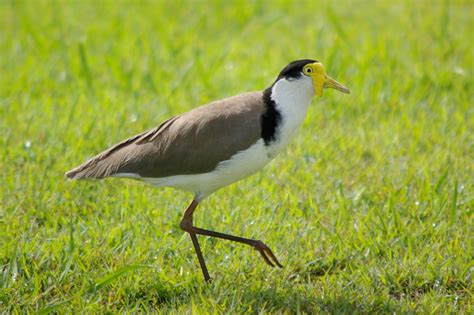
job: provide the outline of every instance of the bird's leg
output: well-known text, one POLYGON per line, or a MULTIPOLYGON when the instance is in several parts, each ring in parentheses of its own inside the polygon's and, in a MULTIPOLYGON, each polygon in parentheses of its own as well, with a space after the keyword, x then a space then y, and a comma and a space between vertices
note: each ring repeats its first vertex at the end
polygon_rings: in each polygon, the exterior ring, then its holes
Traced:
POLYGON ((192 227, 193 222, 193 218, 192 216, 194 211, 199 203, 199 199, 194 199, 191 204, 187 208, 180 224, 181 229, 185 230, 189 233, 193 243, 198 259, 200 265, 206 282, 211 280, 211 279, 204 260, 196 234, 191 232, 186 229, 186 226, 191 225, 192 227))
POLYGON ((189 227, 189 233, 195 233, 193 234, 204 235, 224 239, 241 243, 246 244, 253 247, 258 250, 262 257, 268 265, 274 267, 276 263, 276 265, 281 268, 283 267, 271 250, 266 244, 259 240, 250 239, 236 236, 222 233, 203 229, 192 226, 189 227))
MULTIPOLYGON (((193 201, 186 211, 180 224, 180 227, 192 235, 203 235, 220 238, 241 243, 246 244, 253 247, 258 250, 262 257, 268 265, 274 267, 275 264, 280 267, 283 267, 271 250, 266 244, 259 240, 249 239, 232 235, 222 233, 198 228, 193 225, 192 216, 195 209, 199 201, 193 200, 193 201)), ((199 259, 200 252, 196 249, 199 259)), ((202 253, 201 256, 202 259, 202 253)))

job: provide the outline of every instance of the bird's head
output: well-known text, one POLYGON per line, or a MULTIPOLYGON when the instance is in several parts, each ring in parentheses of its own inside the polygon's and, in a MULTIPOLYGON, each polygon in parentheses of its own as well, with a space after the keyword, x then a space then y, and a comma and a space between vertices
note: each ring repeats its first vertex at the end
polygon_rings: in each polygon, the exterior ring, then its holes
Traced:
POLYGON ((349 89, 326 74, 324 67, 321 63, 315 60, 304 59, 294 61, 288 64, 280 73, 277 80, 284 79, 291 81, 296 80, 302 80, 301 83, 313 83, 308 85, 313 87, 313 93, 319 96, 323 95, 323 89, 328 88, 332 88, 344 93, 350 94, 349 89))

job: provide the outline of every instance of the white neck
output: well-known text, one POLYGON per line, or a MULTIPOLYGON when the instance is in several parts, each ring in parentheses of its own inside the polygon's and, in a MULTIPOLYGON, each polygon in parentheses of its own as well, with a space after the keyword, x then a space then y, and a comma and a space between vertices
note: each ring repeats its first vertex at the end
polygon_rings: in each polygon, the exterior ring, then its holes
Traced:
POLYGON ((291 80, 281 79, 273 85, 271 97, 276 104, 276 109, 280 112, 282 120, 277 132, 278 132, 277 137, 280 143, 280 146, 285 146, 290 141, 296 130, 302 123, 304 119, 314 93, 312 80, 308 77, 301 77, 303 78, 291 80))

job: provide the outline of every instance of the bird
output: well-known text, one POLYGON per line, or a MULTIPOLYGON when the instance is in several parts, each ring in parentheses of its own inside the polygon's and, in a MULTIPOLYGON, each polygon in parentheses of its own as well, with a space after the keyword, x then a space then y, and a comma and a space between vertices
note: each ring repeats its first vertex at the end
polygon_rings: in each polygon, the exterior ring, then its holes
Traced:
POLYGON ((264 90, 244 93, 211 102, 170 118, 154 128, 131 137, 116 144, 64 174, 70 180, 114 178, 126 178, 139 180, 157 187, 171 187, 193 193, 193 199, 184 211, 179 227, 190 235, 205 281, 211 280, 198 240, 197 236, 209 236, 245 244, 257 250, 267 265, 283 267, 270 248, 262 241, 227 234, 196 227, 193 222, 193 215, 200 202, 221 188, 254 174, 270 162, 280 152, 286 147, 303 121, 314 96, 322 97, 324 89, 330 88, 349 94, 349 89, 329 76, 321 62, 311 59, 301 59, 290 62, 282 69, 273 83, 264 90))

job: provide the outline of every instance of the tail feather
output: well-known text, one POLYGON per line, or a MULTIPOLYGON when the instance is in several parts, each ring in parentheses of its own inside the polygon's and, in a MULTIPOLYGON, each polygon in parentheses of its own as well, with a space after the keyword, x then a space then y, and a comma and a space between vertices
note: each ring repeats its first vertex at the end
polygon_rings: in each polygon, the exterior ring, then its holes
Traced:
POLYGON ((146 133, 142 133, 125 140, 117 144, 105 151, 90 159, 73 169, 65 173, 66 178, 74 180, 77 179, 84 179, 88 178, 99 179, 113 175, 120 169, 125 158, 124 156, 116 156, 116 154, 134 142, 146 133))
POLYGON ((126 161, 128 157, 127 152, 127 148, 116 146, 90 159, 73 169, 65 173, 65 176, 70 179, 85 179, 89 178, 94 179, 100 179, 114 175, 127 165, 126 161))
POLYGON ((65 177, 73 180, 91 178, 99 179, 111 176, 119 172, 121 168, 125 166, 129 157, 126 155, 127 147, 133 144, 142 145, 154 141, 177 120, 179 116, 175 116, 167 120, 157 127, 150 130, 146 131, 124 140, 73 169, 65 173, 65 177))
POLYGON ((75 168, 65 173, 66 178, 74 180, 90 178, 97 179, 103 178, 109 176, 110 172, 106 172, 106 169, 100 167, 95 159, 91 159, 75 168))

